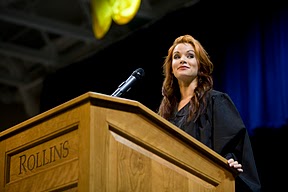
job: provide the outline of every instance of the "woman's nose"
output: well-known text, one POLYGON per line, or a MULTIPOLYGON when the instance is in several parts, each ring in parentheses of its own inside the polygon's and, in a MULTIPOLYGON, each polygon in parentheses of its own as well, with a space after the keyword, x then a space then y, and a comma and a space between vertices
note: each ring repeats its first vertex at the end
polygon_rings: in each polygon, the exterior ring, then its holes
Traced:
POLYGON ((186 63, 186 61, 185 57, 181 57, 180 59, 180 63, 186 63))

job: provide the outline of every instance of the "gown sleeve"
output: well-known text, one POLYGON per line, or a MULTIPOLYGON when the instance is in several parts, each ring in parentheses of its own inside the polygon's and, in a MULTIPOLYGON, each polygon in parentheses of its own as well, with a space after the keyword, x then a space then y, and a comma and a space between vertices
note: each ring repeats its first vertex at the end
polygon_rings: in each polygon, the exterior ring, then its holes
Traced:
POLYGON ((227 159, 232 157, 240 163, 241 163, 244 171, 238 175, 235 179, 236 192, 261 192, 261 186, 255 162, 252 148, 249 136, 246 128, 235 105, 229 96, 225 93, 220 93, 212 95, 212 105, 209 107, 212 107, 212 113, 209 113, 212 115, 213 131, 213 139, 212 148, 221 155, 227 159))

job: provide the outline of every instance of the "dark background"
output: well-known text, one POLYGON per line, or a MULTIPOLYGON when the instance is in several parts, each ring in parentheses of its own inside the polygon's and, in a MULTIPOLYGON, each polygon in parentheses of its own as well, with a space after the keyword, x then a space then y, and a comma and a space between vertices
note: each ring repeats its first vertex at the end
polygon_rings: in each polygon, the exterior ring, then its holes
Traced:
MULTIPOLYGON (((57 71, 46 78, 44 82, 40 100, 41 113, 62 103, 89 91, 110 95, 115 91, 119 84, 128 78, 134 70, 141 67, 145 70, 145 77, 134 86, 123 97, 136 100, 143 104, 155 112, 161 101, 161 87, 163 78, 162 71, 162 65, 168 49, 176 37, 186 34, 190 34, 200 41, 210 56, 215 68, 213 75, 215 84, 214 88, 224 92, 223 83, 223 69, 225 68, 224 61, 227 47, 236 40, 243 38, 253 23, 254 18, 261 16, 264 17, 276 11, 286 5, 277 1, 265 3, 261 1, 212 1, 204 0, 199 3, 189 8, 183 8, 165 16, 146 28, 142 28, 129 36, 93 55, 57 71)), ((283 191, 285 184, 286 163, 285 158, 286 147, 285 138, 287 134, 287 125, 277 129, 267 126, 254 129, 254 134, 250 136, 257 166, 263 187, 263 191, 283 191)), ((238 73, 232 70, 231 73, 238 73)))
MULTIPOLYGON (((276 3, 258 13, 260 4, 251 5, 248 1, 239 3, 225 1, 225 3, 202 1, 191 8, 183 9, 168 15, 156 22, 148 28, 139 30, 131 36, 88 58, 78 63, 76 63, 50 76, 46 81, 44 85, 42 99, 42 112, 86 92, 91 91, 111 95, 119 84, 128 78, 134 70, 140 67, 145 70, 145 77, 134 86, 123 97, 139 101, 150 109, 156 111, 161 99, 161 87, 163 78, 162 73, 162 65, 168 49, 177 36, 186 34, 190 34, 200 41, 209 54, 215 66, 214 77, 215 88, 223 92, 222 83, 222 72, 224 67, 223 63, 226 47, 235 39, 243 38, 244 34, 251 25, 254 17, 259 17, 259 14, 267 15, 276 10, 280 6, 276 3), (274 5, 276 9, 272 9, 274 5)), ((286 174, 282 170, 286 169, 284 157, 286 144, 282 144, 287 134, 287 127, 275 129, 268 127, 262 127, 256 129, 251 137, 256 162, 260 177, 263 187, 263 191, 282 191, 285 183, 283 174, 286 174)), ((231 73, 237 73, 237 71, 231 71, 231 73)))

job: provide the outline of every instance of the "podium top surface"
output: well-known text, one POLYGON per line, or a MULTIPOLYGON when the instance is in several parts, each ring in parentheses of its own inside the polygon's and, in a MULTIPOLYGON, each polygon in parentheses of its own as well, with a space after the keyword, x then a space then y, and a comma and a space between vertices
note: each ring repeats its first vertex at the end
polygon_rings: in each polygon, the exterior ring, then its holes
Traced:
POLYGON ((94 92, 87 92, 83 94, 70 100, 63 103, 44 112, 36 115, 24 121, 5 130, 1 132, 0 133, 0 141, 2 140, 1 137, 16 131, 20 129, 24 126, 28 126, 39 121, 43 120, 43 118, 46 118, 57 113, 57 114, 62 112, 70 108, 72 108, 87 102, 91 102, 91 105, 100 106, 107 108, 117 109, 126 111, 137 112, 141 112, 146 113, 161 121, 161 118, 151 110, 139 102, 134 100, 124 98, 116 97, 100 93, 94 92))

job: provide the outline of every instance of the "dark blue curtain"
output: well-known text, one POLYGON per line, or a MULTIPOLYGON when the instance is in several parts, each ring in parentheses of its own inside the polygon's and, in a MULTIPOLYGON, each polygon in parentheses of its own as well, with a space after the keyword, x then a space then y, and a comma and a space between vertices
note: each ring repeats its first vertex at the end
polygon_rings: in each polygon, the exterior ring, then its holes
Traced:
POLYGON ((224 70, 224 89, 231 97, 234 101, 251 135, 254 129, 263 127, 278 128, 287 125, 288 115, 288 10, 282 7, 275 11, 271 12, 267 11, 261 15, 257 15, 250 18, 248 27, 243 32, 238 34, 237 40, 230 43, 228 47, 224 70))

